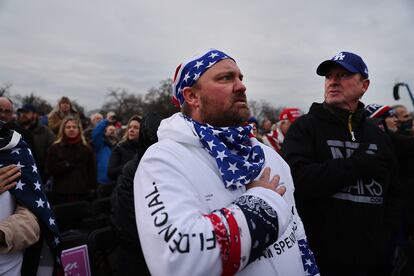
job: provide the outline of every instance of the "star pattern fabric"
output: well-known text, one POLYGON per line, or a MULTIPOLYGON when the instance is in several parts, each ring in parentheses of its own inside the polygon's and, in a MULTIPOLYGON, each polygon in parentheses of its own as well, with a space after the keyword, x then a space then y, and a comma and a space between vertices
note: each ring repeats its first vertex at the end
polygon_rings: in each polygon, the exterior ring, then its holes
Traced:
POLYGON ((18 133, 14 132, 13 139, 18 138, 18 143, 11 148, 8 146, 0 149, 0 167, 6 166, 11 164, 15 164, 20 167, 22 173, 20 178, 17 181, 17 185, 8 191, 15 197, 17 202, 30 210, 38 218, 41 223, 42 231, 46 231, 46 236, 48 239, 53 251, 57 254, 57 247, 60 242, 60 234, 53 214, 49 203, 41 185, 41 180, 33 157, 30 149, 27 144, 18 133))
POLYGON ((227 189, 234 190, 243 186, 254 180, 259 174, 264 164, 265 160, 263 149, 258 145, 252 146, 250 139, 251 126, 247 125, 243 127, 213 127, 207 124, 201 124, 193 120, 185 115, 186 120, 193 124, 195 130, 203 146, 215 159, 217 164, 224 184, 227 189))
POLYGON ((176 70, 173 80, 173 102, 180 106, 182 106, 184 102, 184 98, 182 93, 183 88, 193 86, 194 84, 201 75, 212 66, 218 62, 224 59, 234 59, 222 52, 218 50, 214 49, 210 49, 201 55, 194 58, 186 62, 179 65, 176 70))
POLYGON ((319 272, 313 253, 309 248, 306 239, 302 239, 297 241, 301 252, 302 261, 304 269, 307 274, 305 275, 314 276, 320 275, 319 272))

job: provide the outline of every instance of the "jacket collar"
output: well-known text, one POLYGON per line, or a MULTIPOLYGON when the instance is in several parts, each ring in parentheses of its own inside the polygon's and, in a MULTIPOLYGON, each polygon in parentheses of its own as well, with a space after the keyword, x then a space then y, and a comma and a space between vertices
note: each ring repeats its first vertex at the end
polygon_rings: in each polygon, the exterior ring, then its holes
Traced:
POLYGON ((347 127, 349 118, 352 114, 352 124, 357 128, 360 124, 366 120, 364 105, 362 102, 359 102, 357 109, 354 113, 347 110, 335 107, 324 102, 322 103, 313 103, 309 111, 309 113, 321 119, 322 120, 335 122, 347 127))

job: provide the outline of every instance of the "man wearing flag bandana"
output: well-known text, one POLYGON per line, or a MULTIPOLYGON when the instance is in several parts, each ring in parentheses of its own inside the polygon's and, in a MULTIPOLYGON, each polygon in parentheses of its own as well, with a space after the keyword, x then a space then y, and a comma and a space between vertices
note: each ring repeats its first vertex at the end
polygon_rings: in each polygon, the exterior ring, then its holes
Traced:
POLYGON ((302 223, 296 211, 293 195, 294 187, 288 166, 279 155, 250 135, 251 127, 245 123, 251 115, 247 103, 243 76, 234 59, 219 50, 211 49, 177 67, 173 85, 173 101, 181 106, 181 111, 162 121, 157 133, 159 141, 148 149, 140 162, 134 181, 134 196, 137 226, 145 258, 152 275, 319 275, 312 253, 308 248, 302 223))

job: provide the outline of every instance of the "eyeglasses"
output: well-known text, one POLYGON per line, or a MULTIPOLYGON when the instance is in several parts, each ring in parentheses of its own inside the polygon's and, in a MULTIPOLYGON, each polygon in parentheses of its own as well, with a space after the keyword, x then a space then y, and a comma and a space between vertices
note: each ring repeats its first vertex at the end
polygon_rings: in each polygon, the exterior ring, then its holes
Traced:
POLYGON ((0 108, 0 113, 2 113, 8 115, 12 114, 12 110, 8 109, 4 109, 0 108))

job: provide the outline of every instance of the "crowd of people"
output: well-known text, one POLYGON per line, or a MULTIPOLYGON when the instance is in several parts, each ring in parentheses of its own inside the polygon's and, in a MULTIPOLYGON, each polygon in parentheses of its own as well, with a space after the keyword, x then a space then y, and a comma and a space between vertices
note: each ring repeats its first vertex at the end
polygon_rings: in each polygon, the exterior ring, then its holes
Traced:
POLYGON ((121 126, 114 112, 92 114, 86 125, 68 97, 62 97, 46 119, 40 118, 36 107, 29 103, 17 108, 7 97, 0 97, 0 148, 0 275, 18 275, 23 265, 23 253, 40 239, 42 232, 47 232, 49 239, 57 235, 52 214, 40 214, 35 207, 45 204, 56 205, 104 197, 112 197, 112 226, 119 242, 118 275, 132 275, 138 273, 158 275, 322 275, 385 275, 412 275, 414 258, 414 174, 412 168, 414 157, 414 117, 404 105, 362 104, 361 99, 368 90, 370 83, 368 67, 359 55, 344 51, 322 62, 316 69, 316 74, 325 78, 324 102, 311 104, 309 111, 292 108, 282 109, 276 122, 265 118, 259 123, 249 110, 242 72, 232 57, 218 50, 211 49, 177 66, 173 82, 173 101, 182 110, 168 118, 161 118, 156 112, 131 116, 126 126, 121 126), (36 204, 29 205, 18 192, 25 191, 25 186, 31 186, 36 204), (21 153, 26 147, 29 154, 23 161, 21 153), (142 271, 144 256, 146 265, 142 271))

